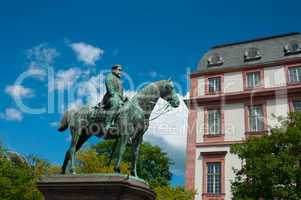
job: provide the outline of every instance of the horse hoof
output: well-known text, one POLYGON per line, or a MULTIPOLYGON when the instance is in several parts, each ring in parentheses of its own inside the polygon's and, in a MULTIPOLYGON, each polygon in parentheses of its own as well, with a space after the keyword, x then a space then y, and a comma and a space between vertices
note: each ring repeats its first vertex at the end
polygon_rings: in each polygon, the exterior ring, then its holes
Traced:
POLYGON ((76 171, 74 170, 70 170, 70 174, 75 175, 76 175, 76 171))
POLYGON ((138 178, 137 172, 135 171, 131 171, 131 176, 138 178))
POLYGON ((114 172, 120 174, 120 169, 114 169, 114 172))

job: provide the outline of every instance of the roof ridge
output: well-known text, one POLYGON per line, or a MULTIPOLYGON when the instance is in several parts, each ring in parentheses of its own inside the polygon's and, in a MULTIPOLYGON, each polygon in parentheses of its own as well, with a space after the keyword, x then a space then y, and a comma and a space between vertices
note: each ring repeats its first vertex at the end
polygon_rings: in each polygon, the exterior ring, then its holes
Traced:
POLYGON ((290 36, 295 35, 300 35, 300 33, 298 32, 293 32, 289 33, 283 34, 271 36, 258 38, 257 39, 247 40, 244 41, 231 43, 219 45, 213 46, 212 49, 215 49, 224 47, 237 45, 251 43, 251 42, 255 42, 267 40, 278 38, 290 36))

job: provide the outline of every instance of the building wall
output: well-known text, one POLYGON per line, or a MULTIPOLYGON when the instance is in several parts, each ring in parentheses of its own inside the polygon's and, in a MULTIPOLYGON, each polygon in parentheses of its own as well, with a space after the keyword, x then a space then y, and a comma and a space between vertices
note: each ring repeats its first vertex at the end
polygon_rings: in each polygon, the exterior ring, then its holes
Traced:
MULTIPOLYGON (((274 67, 264 68, 264 88, 266 88, 281 87, 286 85, 286 77, 285 66, 276 66, 274 67)), ((244 72, 240 71, 238 72, 234 72, 224 73, 223 76, 224 80, 222 91, 225 93, 241 92, 244 91, 243 82, 243 73, 244 72)), ((198 78, 198 96, 205 96, 205 90, 206 78, 205 76, 201 76, 199 77, 198 78)))
POLYGON ((225 158, 225 200, 229 200, 232 199, 231 184, 231 182, 235 180, 235 174, 233 170, 233 168, 236 169, 240 169, 241 167, 242 161, 236 155, 229 153, 228 152, 225 158))
POLYGON ((203 176, 204 172, 203 165, 203 156, 200 154, 203 152, 213 152, 226 151, 227 153, 225 156, 225 169, 223 173, 224 173, 225 177, 225 199, 230 200, 232 195, 231 190, 231 181, 235 179, 235 175, 232 169, 234 168, 236 169, 240 169, 241 165, 241 160, 235 155, 230 153, 230 147, 228 146, 221 146, 219 147, 207 147, 197 148, 196 153, 196 161, 195 186, 196 194, 195 199, 202 199, 203 189, 203 176))
MULTIPOLYGON (((262 90, 269 92, 271 88, 277 89, 275 93, 268 93, 268 98, 258 96, 254 97, 251 90, 251 96, 246 95, 249 91, 244 89, 244 77, 245 71, 233 72, 218 74, 218 76, 222 76, 223 80, 222 96, 225 95, 225 99, 227 100, 227 94, 234 93, 234 95, 241 94, 243 98, 233 99, 223 102, 220 104, 223 114, 224 137, 220 140, 217 141, 204 139, 205 129, 204 131, 206 109, 217 102, 204 101, 200 104, 196 103, 195 106, 196 115, 195 148, 195 154, 192 155, 195 159, 193 171, 194 172, 193 185, 197 193, 195 199, 204 200, 202 197, 203 189, 203 177, 204 173, 203 164, 203 152, 217 152, 226 151, 227 153, 224 159, 225 167, 224 171, 225 179, 224 185, 225 191, 225 200, 229 200, 232 198, 231 189, 231 181, 234 180, 235 176, 233 168, 238 169, 241 167, 241 161, 236 155, 230 154, 230 144, 238 142, 242 142, 251 134, 246 132, 247 128, 246 122, 247 118, 246 110, 246 106, 254 103, 265 104, 266 116, 266 120, 268 131, 272 127, 279 125, 279 120, 275 117, 286 117, 290 109, 289 105, 292 98, 297 98, 301 99, 301 95, 298 94, 298 90, 290 90, 294 92, 289 94, 289 87, 285 89, 283 88, 287 86, 287 66, 283 65, 278 65, 278 66, 263 68, 257 68, 263 72, 264 83, 263 88, 258 88, 254 93, 259 94, 262 90), (282 88, 280 91, 278 87, 282 88)), ((198 77, 194 77, 197 87, 195 87, 193 98, 200 97, 206 100, 206 80, 209 75, 203 75, 198 77)), ((214 99, 219 95, 212 95, 214 99)), ((264 131, 258 135, 263 134, 267 132, 264 131)))
POLYGON ((245 138, 245 129, 244 110, 244 104, 242 103, 238 103, 234 104, 227 104, 224 106, 224 110, 225 136, 225 141, 239 141, 245 138))
POLYGON ((286 82, 285 66, 277 66, 275 67, 265 68, 264 71, 264 84, 266 88, 276 87, 285 86, 286 82))
POLYGON ((242 72, 233 72, 229 73, 225 73, 224 76, 224 92, 226 93, 235 92, 239 92, 243 91, 243 83, 242 72))
POLYGON ((198 117, 197 124, 197 134, 196 139, 197 137, 196 141, 197 143, 201 143, 203 142, 204 130, 204 108, 205 107, 201 106, 199 108, 198 106, 197 113, 198 113, 197 116, 198 117))
POLYGON ((279 120, 275 117, 286 117, 289 111, 289 106, 287 97, 281 97, 277 98, 277 96, 275 99, 267 101, 267 122, 269 126, 270 127, 280 126, 279 120))
MULTIPOLYGON (((223 108, 224 114, 224 131, 225 135, 224 137, 224 141, 240 141, 245 139, 246 126, 245 121, 245 103, 236 103, 234 104, 225 104, 223 108)), ((266 101, 267 119, 267 124, 272 127, 279 125, 279 120, 275 117, 286 117, 289 111, 289 106, 287 97, 282 97, 266 101)), ((205 135, 204 126, 205 122, 204 116, 205 114, 203 105, 197 109, 197 130, 196 143, 204 143, 204 133, 205 135)))
POLYGON ((205 78, 206 77, 202 76, 198 78, 198 96, 204 96, 205 94, 205 78))
MULTIPOLYGON (((225 200, 229 200, 232 198, 231 187, 231 181, 234 180, 235 176, 233 168, 238 169, 241 167, 241 161, 236 155, 230 154, 230 145, 224 145, 220 146, 216 145, 218 146, 197 147, 196 151, 195 160, 195 190, 197 191, 195 199, 202 199, 203 187, 203 176, 204 172, 203 165, 203 157, 201 156, 201 152, 206 152, 227 151, 227 154, 225 156, 225 172, 224 170, 225 180, 224 184, 225 190, 225 200)), ((245 102, 239 103, 231 103, 223 105, 224 119, 224 134, 225 132, 224 141, 227 142, 242 141, 246 139, 245 110, 245 102)), ((279 121, 274 116, 275 112, 279 116, 286 117, 289 110, 288 98, 284 94, 279 94, 279 96, 274 99, 268 100, 265 101, 267 114, 267 124, 272 127, 279 125, 279 121)), ((205 121, 204 114, 205 116, 204 106, 201 106, 196 109, 197 111, 197 118, 196 143, 205 144, 204 139, 204 133, 205 135, 204 126, 205 121)), ((280 83, 275 81, 273 83, 274 85, 280 83)))

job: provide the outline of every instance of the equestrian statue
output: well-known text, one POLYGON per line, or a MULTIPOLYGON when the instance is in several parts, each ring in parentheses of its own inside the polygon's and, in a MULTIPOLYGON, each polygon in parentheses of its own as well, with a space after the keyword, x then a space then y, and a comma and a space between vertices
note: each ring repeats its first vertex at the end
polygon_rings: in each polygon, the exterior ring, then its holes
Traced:
POLYGON ((107 91, 104 96, 103 101, 96 106, 86 106, 76 110, 70 110, 65 112, 62 119, 58 131, 63 132, 69 128, 72 137, 70 146, 66 154, 62 169, 62 174, 69 173, 75 174, 75 165, 76 153, 88 139, 93 135, 105 139, 115 139, 112 158, 115 160, 114 169, 115 173, 120 173, 120 165, 127 145, 131 145, 133 152, 131 167, 131 175, 138 178, 136 169, 140 146, 143 140, 143 136, 148 128, 151 114, 159 98, 165 99, 167 108, 170 106, 175 108, 179 106, 180 102, 179 98, 176 93, 172 80, 162 80, 148 84, 138 91, 134 97, 130 100, 124 96, 121 79, 122 69, 121 65, 113 65, 112 72, 107 75, 105 81, 107 91))

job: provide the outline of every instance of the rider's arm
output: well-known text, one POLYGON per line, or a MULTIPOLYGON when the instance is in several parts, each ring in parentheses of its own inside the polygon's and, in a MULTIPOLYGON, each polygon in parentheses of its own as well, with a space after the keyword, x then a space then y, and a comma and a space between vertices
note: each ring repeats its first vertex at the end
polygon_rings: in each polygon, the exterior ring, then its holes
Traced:
POLYGON ((108 75, 105 80, 106 89, 108 94, 112 96, 116 93, 115 88, 113 82, 113 77, 110 75, 108 75))

